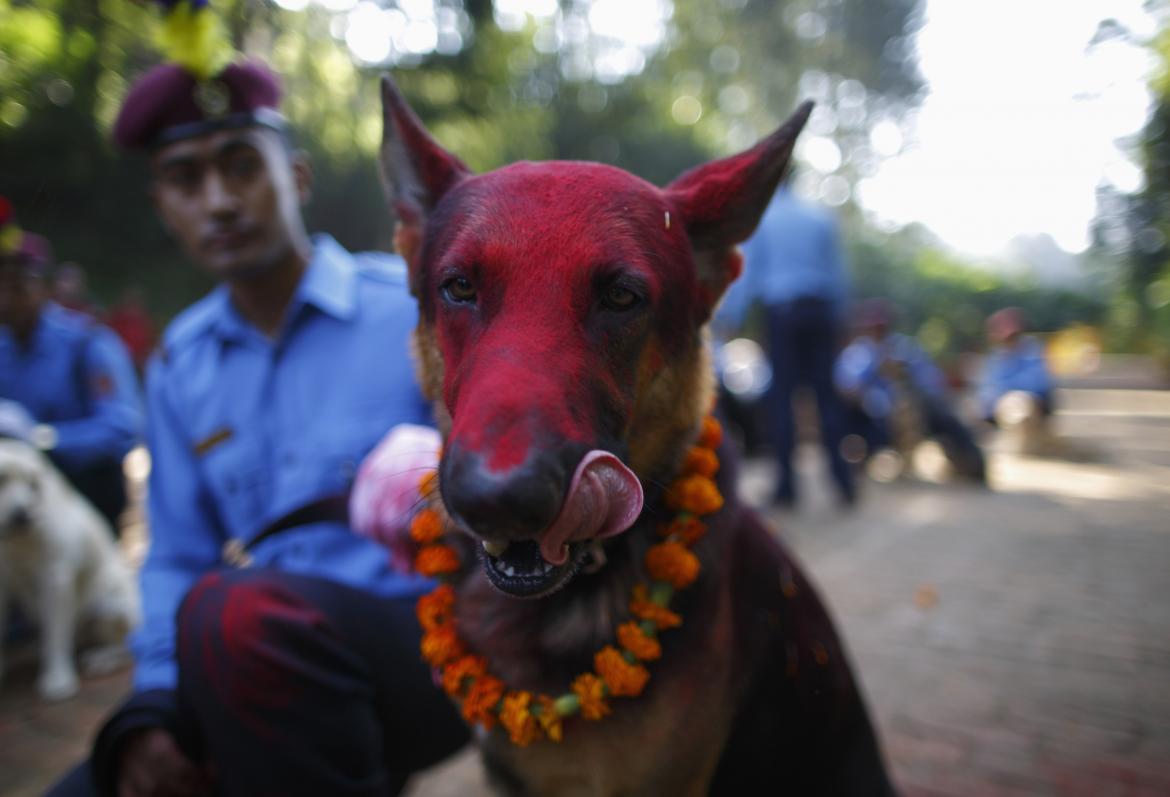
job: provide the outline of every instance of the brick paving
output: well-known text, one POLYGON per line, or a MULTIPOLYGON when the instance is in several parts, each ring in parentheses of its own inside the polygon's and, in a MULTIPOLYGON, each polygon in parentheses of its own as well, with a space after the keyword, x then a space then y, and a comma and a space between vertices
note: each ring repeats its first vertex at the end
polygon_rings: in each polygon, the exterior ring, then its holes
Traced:
MULTIPOLYGON (((814 489, 800 514, 775 517, 784 537, 800 553, 840 622, 898 781, 906 795, 1047 795, 1141 797, 1170 794, 1170 423, 1170 391, 1066 390, 1057 424, 1067 451, 1062 459, 1025 459, 993 454, 990 491, 909 480, 870 486, 859 511, 841 515, 814 489)), ((25 653, 0 692, 0 796, 38 795, 60 769, 80 754, 102 714, 125 690, 126 674, 88 681, 79 698, 45 707, 31 695, 34 666, 25 653)), ((475 757, 468 752, 415 780, 411 797, 451 797, 486 793, 475 757)), ((749 501, 767 493, 768 463, 752 463, 741 486, 749 501)), ((817 480, 815 453, 809 451, 802 464, 810 489, 817 480)))

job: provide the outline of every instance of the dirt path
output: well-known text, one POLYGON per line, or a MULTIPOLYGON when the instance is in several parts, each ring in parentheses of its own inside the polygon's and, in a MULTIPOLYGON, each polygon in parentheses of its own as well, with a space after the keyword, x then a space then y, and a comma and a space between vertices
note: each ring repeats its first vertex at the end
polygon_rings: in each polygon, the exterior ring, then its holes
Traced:
MULTIPOLYGON (((1170 391, 1065 390, 1058 425, 1073 459, 1023 459, 993 454, 990 491, 907 481, 870 487, 858 512, 840 515, 813 489, 801 514, 776 518, 786 540, 800 553, 838 617, 883 736, 889 760, 902 787, 910 795, 1170 795, 1170 391)), ((81 696, 61 706, 43 706, 29 693, 34 670, 27 658, 18 661, 0 696, 0 796, 37 795, 64 766, 82 753, 98 720, 125 690, 126 675, 87 682, 81 696)), ((473 796, 484 791, 475 758, 466 754, 416 780, 411 797, 473 796)), ((753 463, 746 471, 742 490, 750 500, 767 492, 769 464, 753 463)), ((819 481, 815 454, 808 452, 802 465, 809 487, 819 481)))

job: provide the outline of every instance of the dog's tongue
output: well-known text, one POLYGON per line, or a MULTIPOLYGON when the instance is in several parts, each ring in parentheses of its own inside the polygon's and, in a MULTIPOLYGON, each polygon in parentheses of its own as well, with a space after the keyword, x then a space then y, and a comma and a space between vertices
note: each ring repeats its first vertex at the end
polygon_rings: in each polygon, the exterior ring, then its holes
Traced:
POLYGON ((638 517, 643 505, 643 493, 639 480, 617 457, 607 451, 593 450, 585 455, 574 473, 566 500, 558 516, 541 537, 539 545, 542 556, 548 562, 555 565, 563 564, 568 558, 567 544, 575 540, 598 539, 621 533, 630 527, 638 517))

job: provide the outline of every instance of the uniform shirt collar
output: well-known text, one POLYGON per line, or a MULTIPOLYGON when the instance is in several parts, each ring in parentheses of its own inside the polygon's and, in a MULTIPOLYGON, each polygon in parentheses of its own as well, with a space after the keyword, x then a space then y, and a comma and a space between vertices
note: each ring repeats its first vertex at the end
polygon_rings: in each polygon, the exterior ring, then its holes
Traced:
MULTIPOLYGON (((341 320, 351 320, 356 313, 357 303, 356 267, 351 255, 329 235, 320 234, 313 236, 313 253, 287 311, 286 330, 300 313, 303 307, 310 306, 341 320)), ((213 291, 213 301, 210 310, 216 332, 222 339, 238 342, 260 334, 240 316, 232 304, 227 284, 220 284, 213 291)))
POLYGON ((294 304, 310 305, 341 320, 352 320, 356 311, 356 268, 351 254, 338 244, 330 235, 316 235, 313 239, 314 246, 313 255, 294 297, 294 304))

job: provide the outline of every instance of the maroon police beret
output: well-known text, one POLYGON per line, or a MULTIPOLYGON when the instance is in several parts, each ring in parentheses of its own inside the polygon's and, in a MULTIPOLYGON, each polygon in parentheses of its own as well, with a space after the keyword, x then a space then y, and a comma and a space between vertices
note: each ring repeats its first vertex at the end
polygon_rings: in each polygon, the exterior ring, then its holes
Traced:
POLYGON ((152 69, 134 83, 120 109, 113 131, 113 141, 124 150, 144 150, 219 129, 242 127, 258 124, 281 129, 285 121, 278 111, 282 93, 280 79, 265 65, 255 59, 231 64, 215 77, 200 82, 187 70, 175 64, 163 64, 152 69))

